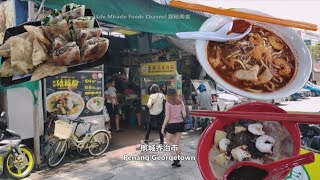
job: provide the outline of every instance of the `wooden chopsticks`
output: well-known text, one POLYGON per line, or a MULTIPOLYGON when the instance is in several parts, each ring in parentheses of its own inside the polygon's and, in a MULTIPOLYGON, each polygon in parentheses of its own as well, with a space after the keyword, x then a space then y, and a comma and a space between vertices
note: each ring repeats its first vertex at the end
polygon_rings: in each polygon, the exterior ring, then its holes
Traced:
POLYGON ((285 113, 261 112, 249 112, 227 111, 222 111, 224 112, 219 111, 199 110, 193 110, 189 112, 191 116, 215 117, 225 118, 248 119, 252 120, 269 121, 290 122, 295 123, 316 124, 320 124, 320 114, 299 114, 291 113, 293 114, 285 113))
POLYGON ((169 5, 173 7, 181 8, 186 9, 198 11, 206 12, 214 14, 218 14, 228 16, 234 17, 251 20, 268 23, 291 27, 315 31, 319 30, 318 29, 317 25, 298 21, 282 19, 273 17, 270 17, 259 15, 243 12, 236 11, 227 9, 221 9, 202 5, 183 2, 174 0, 171 0, 169 5))

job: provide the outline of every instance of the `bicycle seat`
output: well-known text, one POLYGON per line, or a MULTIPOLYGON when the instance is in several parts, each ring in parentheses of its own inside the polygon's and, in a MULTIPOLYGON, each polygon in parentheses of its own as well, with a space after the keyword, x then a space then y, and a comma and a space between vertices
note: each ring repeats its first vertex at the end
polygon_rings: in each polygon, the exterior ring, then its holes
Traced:
POLYGON ((91 121, 87 122, 91 125, 98 125, 100 123, 96 120, 91 121))

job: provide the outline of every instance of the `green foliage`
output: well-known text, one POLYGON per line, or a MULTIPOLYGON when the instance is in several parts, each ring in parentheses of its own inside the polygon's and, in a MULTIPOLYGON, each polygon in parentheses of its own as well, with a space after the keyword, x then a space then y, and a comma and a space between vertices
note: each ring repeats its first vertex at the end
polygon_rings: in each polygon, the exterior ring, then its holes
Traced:
POLYGON ((320 59, 320 43, 317 43, 319 44, 308 46, 308 47, 313 61, 317 61, 315 60, 320 59))

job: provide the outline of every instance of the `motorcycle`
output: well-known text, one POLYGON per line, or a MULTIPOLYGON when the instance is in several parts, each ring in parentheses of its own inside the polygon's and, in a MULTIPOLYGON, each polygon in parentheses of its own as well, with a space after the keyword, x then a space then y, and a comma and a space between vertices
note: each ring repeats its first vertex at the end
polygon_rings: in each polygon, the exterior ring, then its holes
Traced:
POLYGON ((34 156, 32 152, 29 148, 22 144, 20 144, 22 140, 19 134, 7 128, 7 123, 4 118, 5 112, 2 112, 0 116, 0 175, 4 174, 14 179, 21 179, 29 175, 33 169, 34 165, 34 156))

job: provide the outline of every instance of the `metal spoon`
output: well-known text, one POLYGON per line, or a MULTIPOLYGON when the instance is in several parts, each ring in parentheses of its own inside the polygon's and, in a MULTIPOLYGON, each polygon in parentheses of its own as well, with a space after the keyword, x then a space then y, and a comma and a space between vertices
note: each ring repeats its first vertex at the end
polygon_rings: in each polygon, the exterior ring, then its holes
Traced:
POLYGON ((224 42, 232 40, 238 40, 242 38, 248 34, 251 30, 252 29, 252 25, 250 25, 248 29, 243 33, 242 34, 238 33, 229 33, 233 26, 233 21, 230 21, 224 25, 218 30, 214 32, 203 32, 199 31, 193 32, 182 32, 176 33, 176 36, 181 39, 188 39, 203 40, 207 40, 219 42, 224 42))
MULTIPOLYGON (((314 162, 315 160, 314 154, 311 152, 305 154, 289 158, 279 161, 273 163, 265 164, 259 164, 252 162, 246 161, 237 163, 232 166, 225 171, 223 179, 226 180, 232 179, 234 178, 238 179, 241 177, 235 177, 231 178, 231 176, 235 175, 235 171, 241 172, 241 167, 244 170, 243 168, 255 168, 254 172, 251 173, 260 173, 258 174, 260 175, 256 174, 260 178, 255 177, 255 180, 269 179, 286 171, 290 170, 295 167, 301 165, 308 164, 314 162)), ((243 175, 246 179, 250 180, 248 178, 248 174, 240 174, 243 175)))

